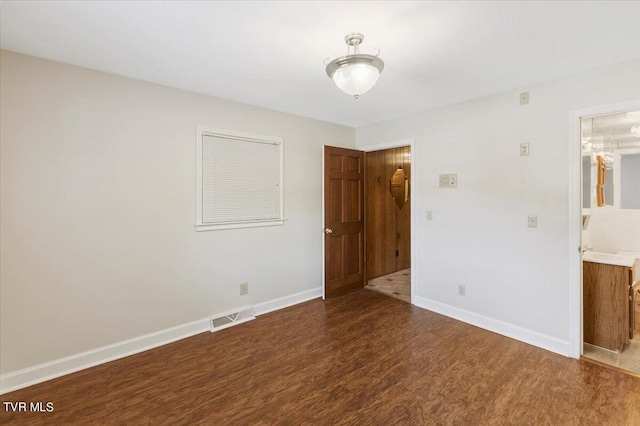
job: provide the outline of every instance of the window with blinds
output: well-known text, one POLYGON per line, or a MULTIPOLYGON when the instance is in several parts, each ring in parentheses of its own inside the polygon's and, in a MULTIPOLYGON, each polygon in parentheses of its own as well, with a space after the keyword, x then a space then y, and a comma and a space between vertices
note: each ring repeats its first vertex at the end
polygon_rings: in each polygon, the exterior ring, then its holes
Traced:
POLYGON ((283 179, 282 174, 283 142, 281 138, 269 137, 197 126, 197 217, 196 230, 207 230, 280 225, 284 224, 283 209, 283 179))

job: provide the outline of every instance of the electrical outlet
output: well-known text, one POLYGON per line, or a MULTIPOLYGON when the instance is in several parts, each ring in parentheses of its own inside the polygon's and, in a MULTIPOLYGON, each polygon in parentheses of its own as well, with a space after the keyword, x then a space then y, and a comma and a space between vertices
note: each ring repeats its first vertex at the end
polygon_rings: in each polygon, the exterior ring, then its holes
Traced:
POLYGON ((467 295, 466 294, 466 289, 464 285, 458 285, 458 295, 463 296, 467 295))
POLYGON ((520 93, 520 105, 525 105, 529 104, 529 92, 524 92, 520 93))
POLYGON ((535 215, 529 215, 528 218, 528 227, 533 228, 537 228, 537 216, 535 215))
POLYGON ((245 282, 240 284, 240 295, 247 295, 249 291, 248 286, 248 282, 245 282))
POLYGON ((520 144, 520 155, 523 156, 528 156, 529 154, 529 144, 527 143, 522 143, 524 144, 520 144))

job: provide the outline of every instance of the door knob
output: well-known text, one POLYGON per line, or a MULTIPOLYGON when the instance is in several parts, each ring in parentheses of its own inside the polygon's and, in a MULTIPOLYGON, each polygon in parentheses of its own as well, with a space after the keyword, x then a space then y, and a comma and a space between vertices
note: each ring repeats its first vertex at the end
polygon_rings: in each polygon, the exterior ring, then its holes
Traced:
POLYGON ((327 227, 324 232, 326 233, 324 234, 332 234, 333 232, 333 230, 332 229, 327 227))

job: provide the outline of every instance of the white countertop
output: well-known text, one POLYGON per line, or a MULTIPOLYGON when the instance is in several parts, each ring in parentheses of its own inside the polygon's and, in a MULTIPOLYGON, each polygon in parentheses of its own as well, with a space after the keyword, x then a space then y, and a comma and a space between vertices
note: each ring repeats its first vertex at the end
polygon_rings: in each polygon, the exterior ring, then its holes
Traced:
POLYGON ((582 260, 597 263, 628 267, 632 267, 635 263, 636 257, 632 255, 627 255, 587 251, 582 254, 582 260))

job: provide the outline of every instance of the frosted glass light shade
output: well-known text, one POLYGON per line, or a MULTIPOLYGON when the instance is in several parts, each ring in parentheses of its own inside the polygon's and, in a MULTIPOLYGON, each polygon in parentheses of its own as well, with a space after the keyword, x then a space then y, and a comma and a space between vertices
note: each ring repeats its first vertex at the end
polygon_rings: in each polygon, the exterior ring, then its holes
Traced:
POLYGON ((380 73, 376 67, 368 63, 355 63, 349 65, 343 66, 335 70, 332 76, 332 79, 339 88, 346 93, 356 97, 370 90, 378 80, 380 73))
POLYGON ((362 94, 370 90, 376 83, 384 67, 384 62, 377 55, 359 54, 359 46, 365 37, 359 33, 352 33, 345 36, 345 41, 348 46, 348 55, 335 59, 326 65, 326 71, 327 74, 341 90, 357 99, 362 94))
POLYGON ((358 54, 354 54, 338 58, 328 64, 326 68, 327 74, 341 90, 353 96, 357 99, 360 95, 371 89, 376 83, 384 67, 384 62, 376 56, 358 54))

